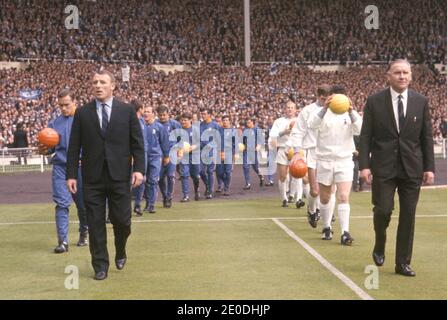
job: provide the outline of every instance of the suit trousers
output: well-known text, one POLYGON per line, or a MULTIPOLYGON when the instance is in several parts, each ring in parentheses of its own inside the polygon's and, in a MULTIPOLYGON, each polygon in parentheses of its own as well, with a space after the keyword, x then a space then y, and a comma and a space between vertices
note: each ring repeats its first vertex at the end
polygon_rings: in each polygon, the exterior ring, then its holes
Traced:
POLYGON ((372 189, 372 197, 374 216, 375 244, 374 252, 385 254, 386 230, 390 223, 392 211, 394 210, 394 197, 397 189, 399 197, 399 204, 400 208, 396 244, 396 249, 395 264, 410 264, 411 262, 415 223, 415 216, 422 180, 422 178, 412 178, 407 175, 400 161, 396 166, 396 173, 394 177, 389 178, 377 177, 373 176, 372 189))
POLYGON ((114 181, 111 177, 106 163, 104 163, 100 181, 93 183, 88 183, 84 182, 83 186, 85 207, 86 211, 89 230, 90 251, 92 258, 92 263, 95 273, 102 271, 108 271, 109 265, 109 257, 107 247, 106 212, 106 201, 108 201, 109 211, 109 217, 113 226, 115 243, 116 254, 115 259, 119 259, 126 258, 126 243, 128 238, 131 233, 131 202, 130 181, 114 181))

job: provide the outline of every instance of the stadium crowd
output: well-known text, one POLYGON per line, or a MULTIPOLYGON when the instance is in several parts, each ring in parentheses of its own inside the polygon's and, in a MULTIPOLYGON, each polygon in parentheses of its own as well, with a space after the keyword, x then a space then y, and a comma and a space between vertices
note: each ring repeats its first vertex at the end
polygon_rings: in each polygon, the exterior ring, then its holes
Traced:
MULTIPOLYGON (((70 14, 63 12, 68 3, 51 0, 24 0, 16 1, 0 0, 0 23, 2 27, 0 38, 0 60, 15 60, 19 58, 72 59, 91 59, 96 61, 131 60, 143 63, 183 63, 215 62, 228 65, 241 64, 243 60, 244 18, 242 0, 129 0, 124 3, 118 0, 71 1, 79 10, 79 29, 65 29, 65 23, 70 14)), ((352 61, 367 62, 375 60, 388 61, 405 56, 411 61, 432 63, 446 62, 447 36, 447 8, 444 0, 428 0, 423 2, 416 0, 399 1, 379 0, 373 1, 379 12, 379 29, 368 30, 365 26, 365 20, 368 16, 364 9, 372 3, 365 0, 324 0, 320 1, 306 0, 287 1, 251 0, 252 59, 256 61, 278 61, 294 63, 325 61, 352 61)))
MULTIPOLYGON (((276 66, 255 65, 249 68, 212 65, 205 65, 192 68, 190 72, 163 73, 158 71, 149 65, 132 65, 130 83, 120 81, 116 95, 127 102, 137 98, 147 105, 156 107, 161 104, 168 106, 174 119, 184 112, 189 112, 199 116, 199 109, 206 107, 213 111, 214 117, 229 114, 232 122, 236 127, 243 126, 247 119, 254 118, 258 126, 265 128, 280 116, 282 105, 292 96, 300 108, 314 101, 316 84, 323 83, 344 85, 356 109, 361 111, 368 96, 384 87, 385 66, 364 66, 350 67, 340 72, 321 72, 302 67, 282 65, 276 66)), ((13 136, 17 123, 23 123, 28 135, 29 144, 36 147, 36 135, 52 119, 58 114, 56 100, 57 91, 67 86, 73 89, 77 96, 78 104, 82 105, 91 99, 89 80, 94 71, 100 69, 100 64, 87 62, 67 63, 57 63, 38 62, 30 64, 26 70, 0 70, 0 142, 4 146, 12 143, 13 136), (19 97, 20 89, 39 89, 43 92, 39 99, 27 100, 19 97)), ((438 139, 443 136, 447 115, 446 109, 447 101, 444 78, 436 75, 425 66, 421 65, 413 68, 413 88, 430 98, 434 135, 438 139)), ((121 80, 121 65, 103 65, 113 72, 118 80, 121 80)))
MULTIPOLYGON (((369 2, 362 0, 319 1, 307 0, 287 1, 251 0, 252 60, 282 62, 286 64, 245 68, 240 66, 243 60, 243 1, 237 0, 129 0, 125 4, 117 0, 70 1, 79 9, 79 29, 66 29, 65 21, 69 14, 64 12, 67 3, 51 0, 20 0, 15 2, 0 0, 0 22, 2 29, 0 36, 0 61, 14 61, 20 58, 37 58, 49 61, 31 63, 27 70, 0 70, 0 147, 11 145, 17 123, 23 123, 31 145, 35 145, 37 132, 57 115, 55 96, 60 87, 69 86, 77 92, 79 105, 91 99, 87 83, 93 71, 104 65, 121 78, 121 64, 108 64, 112 61, 136 61, 132 64, 130 84, 122 83, 118 93, 126 101, 137 98, 148 104, 167 104, 175 117, 185 111, 196 113, 203 107, 210 107, 216 115, 229 114, 233 123, 239 127, 248 118, 256 118, 259 126, 264 127, 279 115, 281 103, 293 95, 300 107, 314 100, 315 85, 322 82, 345 85, 357 109, 361 110, 368 95, 382 88, 384 67, 375 67, 367 64, 375 60, 388 61, 401 56, 429 66, 438 62, 446 62, 447 36, 447 8, 442 0, 427 0, 422 4, 418 0, 398 1, 376 0, 375 4, 379 10, 379 30, 367 30, 364 25, 366 16, 365 9, 369 2), (321 73, 294 64, 332 60, 361 62, 360 66, 350 68, 343 72, 321 73), (193 64, 192 71, 165 75, 149 65, 156 63, 193 64), (41 89, 43 95, 34 101, 19 98, 19 89, 41 89), (85 59, 93 62, 59 63, 58 59, 85 59)), ((424 66, 416 66, 414 70, 414 88, 430 98, 432 109, 434 135, 437 140, 446 135, 447 125, 445 78, 424 66)))

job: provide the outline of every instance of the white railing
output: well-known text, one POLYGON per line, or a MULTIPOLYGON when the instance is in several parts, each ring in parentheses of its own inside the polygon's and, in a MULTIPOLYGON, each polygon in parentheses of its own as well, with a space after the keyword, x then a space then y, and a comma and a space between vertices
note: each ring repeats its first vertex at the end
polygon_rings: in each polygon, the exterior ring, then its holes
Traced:
POLYGON ((434 147, 435 157, 441 157, 446 160, 447 156, 447 148, 446 150, 447 138, 446 140, 445 138, 440 141, 435 141, 434 147))
POLYGON ((43 156, 39 154, 37 148, 4 148, 0 150, 0 173, 12 173, 17 172, 38 171, 43 172, 51 168, 49 156, 43 156))
MULTIPOLYGON (((0 173, 6 173, 38 171, 43 172, 51 169, 51 165, 50 162, 51 156, 43 156, 39 154, 37 148, 6 148, 0 149, 0 173)), ((435 141, 434 148, 435 157, 446 159, 447 157, 447 139, 443 139, 441 140, 435 141)))

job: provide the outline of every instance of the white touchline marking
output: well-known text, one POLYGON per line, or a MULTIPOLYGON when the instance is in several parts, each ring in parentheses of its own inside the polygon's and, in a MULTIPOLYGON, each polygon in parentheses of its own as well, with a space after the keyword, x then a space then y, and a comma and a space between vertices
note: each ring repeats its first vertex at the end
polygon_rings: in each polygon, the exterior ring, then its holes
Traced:
MULTIPOLYGON (((307 222, 307 217, 277 217, 255 218, 221 218, 199 219, 166 219, 144 220, 134 220, 139 218, 133 218, 132 223, 159 223, 182 222, 220 222, 243 221, 269 221, 273 219, 284 220, 306 220, 307 222)), ((54 221, 37 221, 33 222, 6 222, 0 223, 0 226, 17 225, 37 225, 54 224, 54 221)), ((442 218, 447 217, 447 215, 416 215, 416 218, 442 218)), ((350 219, 371 219, 374 217, 371 215, 367 216, 351 216, 350 219)), ((79 224, 79 221, 70 221, 70 224, 79 224)), ((391 218, 397 218, 397 216, 391 218)))
POLYGON ((293 239, 297 242, 310 254, 327 269, 339 279, 363 300, 375 300, 363 290, 349 278, 336 268, 315 250, 299 237, 291 230, 276 218, 273 218, 272 221, 276 224, 282 229, 293 239))

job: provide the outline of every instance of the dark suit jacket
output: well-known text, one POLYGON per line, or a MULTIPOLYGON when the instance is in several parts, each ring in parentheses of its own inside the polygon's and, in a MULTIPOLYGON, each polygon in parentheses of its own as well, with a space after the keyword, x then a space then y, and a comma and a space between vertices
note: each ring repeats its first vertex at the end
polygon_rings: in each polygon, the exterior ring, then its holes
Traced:
POLYGON ((434 172, 434 154, 432 128, 427 98, 411 90, 408 90, 408 99, 406 116, 404 125, 399 135, 393 110, 390 88, 368 97, 364 111, 362 128, 360 138, 360 145, 359 164, 360 170, 370 168, 374 176, 387 178, 395 176, 399 151, 401 156, 404 169, 410 178, 418 178, 423 176, 423 172, 428 171, 434 172))
POLYGON ((70 139, 67 157, 67 166, 66 179, 72 179, 77 178, 77 170, 81 148, 82 148, 82 175, 85 183, 93 183, 98 182, 101 178, 103 164, 106 160, 111 178, 115 181, 130 181, 130 177, 132 158, 133 156, 133 171, 143 173, 145 163, 144 146, 140 123, 133 107, 114 98, 112 104, 112 110, 106 134, 103 136, 101 130, 97 113, 95 100, 76 110, 73 122, 70 139))
POLYGON ((14 132, 13 148, 27 148, 28 146, 28 141, 26 132, 22 129, 18 129, 18 130, 14 132))

